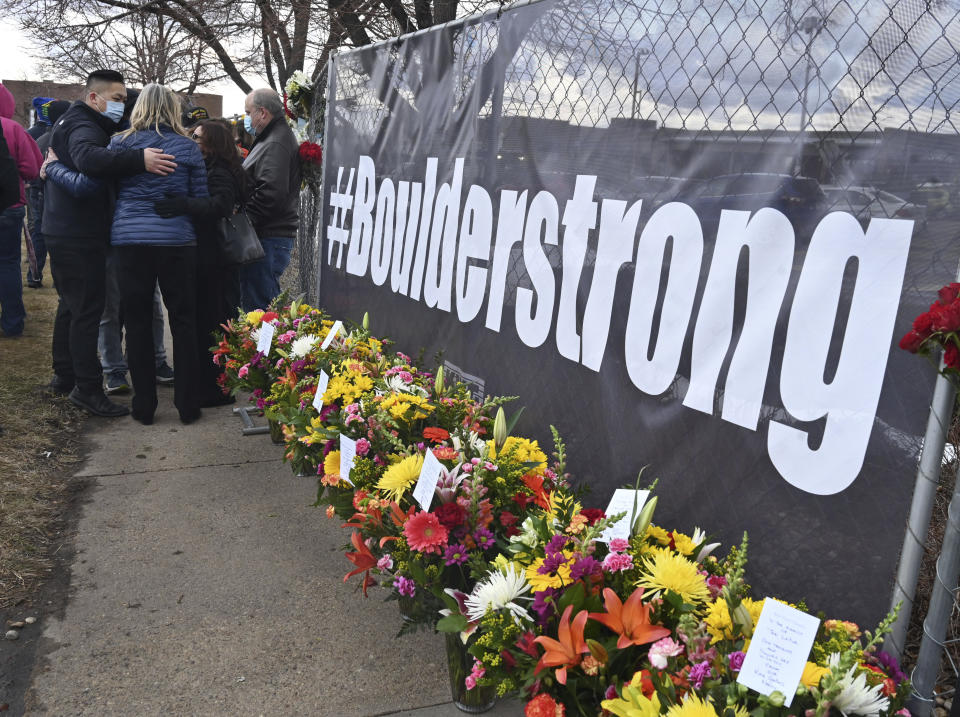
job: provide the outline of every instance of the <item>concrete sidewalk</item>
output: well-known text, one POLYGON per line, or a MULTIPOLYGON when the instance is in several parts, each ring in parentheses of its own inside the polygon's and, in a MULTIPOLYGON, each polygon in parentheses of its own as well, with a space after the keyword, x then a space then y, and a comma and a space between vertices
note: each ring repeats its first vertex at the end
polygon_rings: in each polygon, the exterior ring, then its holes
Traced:
MULTIPOLYGON (((93 450, 80 474, 94 480, 77 527, 71 594, 62 620, 40 616, 43 657, 35 668, 26 701, 27 714, 121 716, 162 715, 401 715, 433 717, 462 714, 451 704, 442 637, 424 633, 394 639, 400 623, 396 604, 382 601, 383 590, 374 589, 366 600, 355 589, 359 581, 341 579, 352 567, 342 554, 349 533, 312 505, 316 490, 316 479, 294 477, 267 435, 241 436, 241 422, 228 407, 206 410, 200 422, 184 427, 177 419, 170 390, 162 389, 155 425, 146 427, 130 419, 90 419, 93 450)), ((522 715, 520 702, 501 702, 488 714, 500 717, 522 715)))

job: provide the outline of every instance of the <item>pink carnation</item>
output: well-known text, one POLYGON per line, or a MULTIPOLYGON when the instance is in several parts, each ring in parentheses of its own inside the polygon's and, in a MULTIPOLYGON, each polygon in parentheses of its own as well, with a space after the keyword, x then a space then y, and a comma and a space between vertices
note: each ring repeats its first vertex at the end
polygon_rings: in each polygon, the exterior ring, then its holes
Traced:
POLYGON ((364 438, 359 438, 356 442, 356 451, 357 455, 364 456, 369 452, 371 445, 369 441, 364 438))
POLYGON ((243 378, 247 376, 249 372, 249 364, 244 364, 238 371, 238 377, 243 378))
POLYGON ((609 546, 610 551, 615 552, 624 552, 629 549, 629 544, 628 540, 621 538, 616 538, 610 541, 609 546))
POLYGON ((675 641, 671 637, 666 637, 656 642, 651 645, 648 655, 652 665, 660 670, 666 669, 667 665, 667 658, 680 655, 684 650, 683 646, 675 641))
POLYGON ((602 564, 602 568, 608 572, 619 572, 631 569, 633 566, 633 559, 629 554, 615 553, 611 553, 607 555, 602 564))
POLYGON ((377 565, 378 569, 386 571, 387 570, 391 570, 393 567, 393 560, 391 554, 386 554, 377 561, 377 565))

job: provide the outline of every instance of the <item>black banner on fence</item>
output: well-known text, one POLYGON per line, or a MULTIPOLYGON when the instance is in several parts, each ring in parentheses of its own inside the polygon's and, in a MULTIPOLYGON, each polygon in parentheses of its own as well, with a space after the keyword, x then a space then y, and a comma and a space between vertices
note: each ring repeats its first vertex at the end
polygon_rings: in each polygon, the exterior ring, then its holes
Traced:
POLYGON ((527 410, 518 429, 546 441, 552 422, 569 442, 572 471, 592 489, 597 507, 648 464, 644 478, 660 477, 657 523, 687 531, 702 526, 729 546, 750 532, 751 581, 758 590, 872 624, 887 610, 935 373, 923 361, 896 348, 897 341, 944 283, 954 280, 960 253, 960 141, 950 120, 960 94, 957 11, 921 3, 880 2, 793 17, 790 3, 765 3, 750 16, 736 1, 711 5, 600 0, 544 1, 335 57, 328 107, 320 303, 337 317, 358 319, 369 310, 372 327, 409 353, 437 352, 494 394, 518 394, 527 410))

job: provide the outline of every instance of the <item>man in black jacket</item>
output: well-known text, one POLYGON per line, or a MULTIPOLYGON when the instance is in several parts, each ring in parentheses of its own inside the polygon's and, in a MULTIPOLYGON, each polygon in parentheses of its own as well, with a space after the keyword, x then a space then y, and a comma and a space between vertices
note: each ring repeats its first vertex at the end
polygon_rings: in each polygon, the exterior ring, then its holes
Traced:
POLYGON ((251 181, 252 193, 246 204, 246 211, 257 233, 265 253, 264 258, 241 267, 242 308, 246 311, 265 307, 280 293, 279 278, 288 265, 298 225, 300 179, 299 144, 285 120, 282 101, 276 91, 268 88, 255 90, 246 97, 244 125, 246 130, 256 138, 243 166, 251 181))
MULTIPOLYGON (((71 402, 96 416, 116 417, 128 414, 128 409, 109 400, 103 392, 101 365, 97 355, 99 324, 104 305, 106 252, 109 244, 113 210, 111 189, 106 188, 98 194, 77 199, 55 183, 49 181, 44 188, 44 231, 59 299, 53 334, 53 379, 49 387, 54 394, 69 395, 71 402)), ((106 147, 123 113, 126 90, 122 74, 111 70, 97 70, 87 77, 84 99, 75 102, 54 127, 50 146, 57 159, 70 168, 95 178, 109 180, 146 171, 161 175, 169 174, 176 166, 174 158, 157 149, 110 151, 106 147)))

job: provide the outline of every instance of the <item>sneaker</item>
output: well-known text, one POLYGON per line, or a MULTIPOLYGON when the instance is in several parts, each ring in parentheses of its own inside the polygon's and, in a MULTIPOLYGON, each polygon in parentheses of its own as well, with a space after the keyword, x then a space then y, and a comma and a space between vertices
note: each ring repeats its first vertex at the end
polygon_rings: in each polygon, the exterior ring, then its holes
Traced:
POLYGON ((118 417, 128 415, 130 411, 127 407, 110 401, 102 391, 97 391, 93 393, 84 393, 79 390, 79 387, 75 387, 71 392, 68 399, 75 405, 85 410, 93 415, 104 417, 118 417))
POLYGON ((109 373, 106 378, 105 385, 105 392, 107 395, 127 393, 131 389, 127 381, 125 372, 118 371, 109 373))
POLYGON ((156 366, 156 380, 158 384, 165 385, 169 385, 173 384, 175 375, 173 370, 165 361, 156 366))

